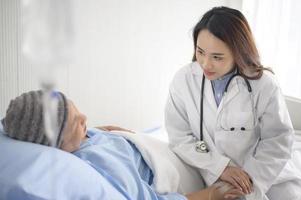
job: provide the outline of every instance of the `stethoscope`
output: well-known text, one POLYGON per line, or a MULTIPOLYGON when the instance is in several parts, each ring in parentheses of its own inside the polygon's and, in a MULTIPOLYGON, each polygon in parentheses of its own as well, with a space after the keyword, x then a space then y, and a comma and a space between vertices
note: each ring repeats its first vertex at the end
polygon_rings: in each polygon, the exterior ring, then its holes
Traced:
MULTIPOLYGON (((202 153, 208 153, 209 151, 209 150, 206 143, 205 142, 203 136, 203 107, 204 93, 205 77, 203 73, 202 82, 201 92, 200 103, 200 137, 198 141, 196 143, 196 151, 202 153)), ((243 78, 247 86, 249 94, 250 94, 252 93, 252 89, 250 84, 246 77, 242 76, 238 71, 236 73, 231 76, 226 85, 223 96, 224 95, 225 96, 228 90, 228 88, 233 78, 234 78, 237 76, 239 76, 243 78)), ((253 102, 252 104, 252 109, 253 107, 253 102)), ((253 113, 254 115, 254 112, 253 113)))

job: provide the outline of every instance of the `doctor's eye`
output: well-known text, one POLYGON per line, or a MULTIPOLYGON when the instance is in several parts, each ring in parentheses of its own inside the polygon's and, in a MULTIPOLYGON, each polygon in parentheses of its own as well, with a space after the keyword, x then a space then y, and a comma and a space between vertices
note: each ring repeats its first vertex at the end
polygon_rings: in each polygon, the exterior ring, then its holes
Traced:
POLYGON ((219 61, 223 60, 223 57, 215 56, 213 56, 213 58, 214 60, 219 61))
POLYGON ((199 51, 198 50, 198 54, 201 56, 204 56, 204 53, 199 51))
POLYGON ((205 53, 203 51, 199 50, 197 50, 197 53, 200 55, 205 55, 205 53))

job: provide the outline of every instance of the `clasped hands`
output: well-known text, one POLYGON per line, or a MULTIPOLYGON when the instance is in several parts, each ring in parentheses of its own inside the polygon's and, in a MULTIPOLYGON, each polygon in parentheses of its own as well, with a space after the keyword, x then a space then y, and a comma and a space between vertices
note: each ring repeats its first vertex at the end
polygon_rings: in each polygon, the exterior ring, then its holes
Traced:
POLYGON ((217 187, 223 188, 222 187, 223 185, 227 185, 226 190, 224 186, 222 193, 224 199, 229 199, 231 200, 251 193, 253 189, 253 184, 251 179, 249 175, 242 169, 238 167, 232 166, 227 166, 224 170, 219 179, 219 180, 223 182, 223 184, 219 183, 217 183, 217 187))

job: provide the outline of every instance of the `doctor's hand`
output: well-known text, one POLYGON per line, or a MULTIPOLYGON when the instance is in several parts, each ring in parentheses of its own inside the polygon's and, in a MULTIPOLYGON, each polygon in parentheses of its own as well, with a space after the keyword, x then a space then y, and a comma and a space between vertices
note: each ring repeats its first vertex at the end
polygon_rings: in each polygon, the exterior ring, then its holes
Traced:
POLYGON ((251 194, 253 185, 251 179, 247 173, 245 171, 238 167, 231 166, 227 166, 223 172, 220 177, 220 180, 224 181, 229 183, 246 194, 251 194))

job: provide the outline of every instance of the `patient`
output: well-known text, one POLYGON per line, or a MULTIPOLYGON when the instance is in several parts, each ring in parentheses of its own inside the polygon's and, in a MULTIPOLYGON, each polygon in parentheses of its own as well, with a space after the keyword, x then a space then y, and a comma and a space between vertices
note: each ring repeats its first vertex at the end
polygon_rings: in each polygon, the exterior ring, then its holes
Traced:
MULTIPOLYGON (((58 100, 57 124, 58 136, 54 145, 47 137, 44 126, 43 113, 43 104, 42 100, 43 92, 39 91, 32 91, 25 93, 11 101, 5 117, 2 121, 3 127, 8 136, 18 140, 50 146, 54 146, 63 150, 74 154, 86 162, 95 169, 113 185, 124 197, 124 199, 170 199, 175 200, 179 199, 198 200, 213 200, 234 199, 244 194, 242 192, 228 185, 224 185, 216 184, 208 188, 184 195, 177 193, 160 194, 155 191, 152 186, 153 180, 153 175, 152 171, 146 163, 138 150, 133 144, 122 137, 117 135, 110 134, 109 131, 118 130, 129 131, 129 130, 114 126, 110 126, 98 127, 103 130, 95 131, 87 131, 86 122, 86 116, 80 113, 75 106, 72 101, 68 100, 63 94, 59 92, 55 93, 58 100)), ((114 193, 111 198, 114 199, 114 193)))

